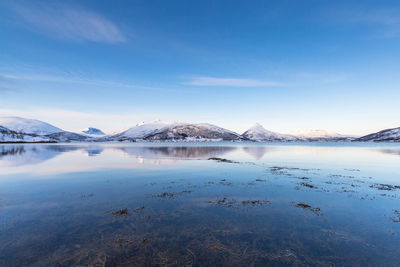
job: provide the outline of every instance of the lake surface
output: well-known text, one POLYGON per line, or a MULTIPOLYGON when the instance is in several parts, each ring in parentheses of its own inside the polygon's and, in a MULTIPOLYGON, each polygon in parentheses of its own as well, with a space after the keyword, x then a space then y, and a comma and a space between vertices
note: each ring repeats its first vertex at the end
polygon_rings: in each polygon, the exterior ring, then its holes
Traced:
POLYGON ((244 143, 180 144, 133 144, 20 144, 0 145, 0 266, 175 266, 275 266, 288 265, 355 266, 398 266, 400 261, 400 144, 317 143, 309 144, 248 144, 244 143))

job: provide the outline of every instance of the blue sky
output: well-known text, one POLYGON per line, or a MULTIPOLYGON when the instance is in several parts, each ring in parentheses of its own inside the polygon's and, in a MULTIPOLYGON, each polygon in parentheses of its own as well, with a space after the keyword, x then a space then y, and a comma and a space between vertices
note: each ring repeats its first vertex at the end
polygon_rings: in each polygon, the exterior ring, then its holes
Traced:
POLYGON ((64 129, 77 131, 89 126, 98 127, 108 132, 117 131, 134 125, 138 122, 158 119, 170 121, 207 122, 241 132, 257 122, 270 130, 287 133, 301 129, 323 129, 348 134, 364 134, 387 128, 400 127, 400 1, 394 1, 149 1, 85 1, 1 1, 0 6, 0 114, 20 116, 44 120, 64 129))

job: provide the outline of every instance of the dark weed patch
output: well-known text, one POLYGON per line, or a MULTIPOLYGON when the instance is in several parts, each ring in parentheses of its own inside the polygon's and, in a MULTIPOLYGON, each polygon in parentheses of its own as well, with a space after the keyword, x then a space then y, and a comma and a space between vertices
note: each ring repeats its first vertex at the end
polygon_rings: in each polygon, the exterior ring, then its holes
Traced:
POLYGON ((240 163, 236 161, 235 161, 222 158, 214 157, 210 157, 212 158, 208 158, 208 160, 211 160, 224 163, 240 163))
POLYGON ((400 189, 400 186, 396 185, 384 184, 376 183, 374 184, 369 186, 370 188, 374 188, 380 190, 391 191, 400 189))
POLYGON ((300 203, 302 202, 295 204, 295 207, 304 209, 305 210, 311 211, 313 213, 318 216, 322 216, 323 215, 320 209, 321 208, 316 208, 309 205, 305 203, 300 203))
POLYGON ((184 191, 174 192, 164 192, 159 194, 153 195, 151 196, 153 197, 164 198, 162 199, 175 198, 177 196, 187 193, 191 193, 193 191, 189 190, 182 190, 184 191))
POLYGON ((234 198, 231 198, 229 199, 225 197, 224 198, 216 200, 217 201, 209 201, 206 203, 212 204, 218 206, 223 206, 231 208, 232 207, 249 206, 259 206, 271 203, 267 200, 241 200, 241 201, 234 198))
POLYGON ((128 209, 126 208, 118 210, 114 212, 111 213, 115 216, 119 216, 117 217, 121 216, 125 216, 129 215, 128 209))
POLYGON ((299 182, 299 185, 305 187, 313 189, 317 188, 317 187, 309 183, 305 182, 301 182, 300 184, 299 182))
POLYGON ((394 214, 395 215, 389 218, 393 221, 392 222, 396 223, 400 223, 400 210, 394 210, 393 212, 394 214))

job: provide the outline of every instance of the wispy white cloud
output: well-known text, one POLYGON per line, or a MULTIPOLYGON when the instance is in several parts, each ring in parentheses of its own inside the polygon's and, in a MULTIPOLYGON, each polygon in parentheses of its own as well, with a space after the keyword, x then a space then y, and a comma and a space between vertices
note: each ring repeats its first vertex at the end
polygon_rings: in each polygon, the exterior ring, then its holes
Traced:
POLYGON ((37 30, 48 35, 75 41, 88 41, 110 43, 118 43, 126 40, 125 36, 115 24, 103 16, 92 11, 85 10, 82 8, 74 6, 67 6, 64 4, 56 4, 50 3, 45 5, 36 3, 35 6, 29 3, 25 3, 22 5, 13 5, 13 8, 16 12, 25 22, 29 23, 29 28, 32 30, 37 30))
POLYGON ((0 86, 1 84, 1 78, 5 79, 10 82, 30 81, 43 82, 53 83, 70 84, 77 84, 90 86, 103 87, 117 88, 140 89, 158 91, 181 92, 183 90, 177 89, 151 86, 147 86, 136 84, 129 82, 123 82, 112 80, 96 79, 86 78, 78 76, 73 75, 53 74, 31 73, 23 73, 5 72, 0 74, 0 86))
POLYGON ((252 79, 230 78, 207 77, 202 76, 204 77, 195 77, 191 80, 183 83, 187 85, 202 86, 218 86, 239 87, 266 87, 283 86, 284 84, 276 82, 274 82, 252 79))
POLYGON ((400 36, 400 8, 363 8, 358 6, 358 7, 331 10, 328 14, 335 23, 346 24, 356 24, 363 25, 369 27, 379 37, 387 37, 387 38, 400 36))
POLYGON ((12 92, 18 90, 15 87, 15 83, 10 79, 8 77, 1 74, 0 75, 0 93, 7 93, 12 92))

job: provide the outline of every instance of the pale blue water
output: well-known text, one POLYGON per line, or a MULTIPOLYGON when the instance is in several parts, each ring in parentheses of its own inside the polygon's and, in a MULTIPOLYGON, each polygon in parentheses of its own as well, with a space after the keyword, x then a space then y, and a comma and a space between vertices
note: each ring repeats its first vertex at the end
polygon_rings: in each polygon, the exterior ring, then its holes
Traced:
POLYGON ((0 145, 0 266, 155 266, 159 265, 200 266, 328 265, 345 266, 398 266, 400 259, 400 144, 323 143, 293 144, 214 143, 210 144, 135 144, 50 144, 0 145), (221 162, 210 158, 222 158, 233 162, 221 162))

